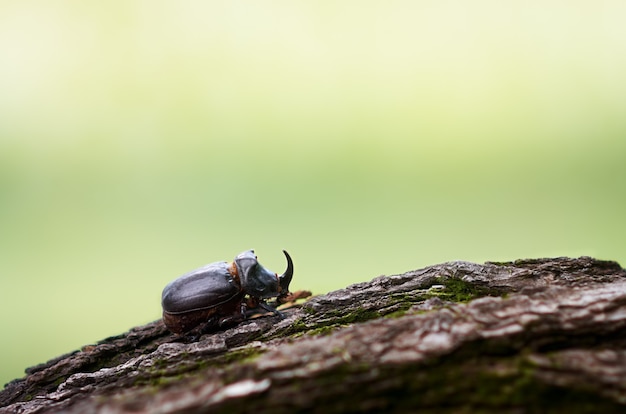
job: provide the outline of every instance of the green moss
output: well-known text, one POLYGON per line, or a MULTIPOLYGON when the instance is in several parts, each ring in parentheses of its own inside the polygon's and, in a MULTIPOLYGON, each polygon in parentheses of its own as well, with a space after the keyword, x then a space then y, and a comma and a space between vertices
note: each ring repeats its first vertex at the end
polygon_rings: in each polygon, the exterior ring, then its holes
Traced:
POLYGON ((376 310, 366 309, 362 307, 357 307, 354 311, 338 316, 336 323, 343 324, 351 324, 357 322, 361 322, 376 318, 380 316, 380 313, 376 310))
POLYGON ((517 359, 518 363, 513 374, 503 375, 484 373, 476 376, 476 389, 469 401, 475 406, 480 405, 493 407, 516 406, 523 407, 533 412, 562 412, 581 413, 612 412, 616 409, 616 404, 589 389, 584 389, 579 387, 571 388, 566 388, 544 383, 535 376, 535 369, 523 359, 517 359))
POLYGON ((411 300, 412 301, 404 301, 400 303, 396 306, 396 310, 393 311, 384 315, 385 318, 398 318, 404 316, 413 305, 415 303, 411 300))
POLYGON ((224 364, 243 363, 252 361, 265 352, 265 351, 255 347, 245 347, 233 350, 226 353, 222 357, 217 358, 220 364, 224 364))
POLYGON ((467 352, 450 355, 428 366, 410 367, 402 367, 395 375, 402 379, 403 384, 397 392, 402 396, 402 403, 410 407, 437 407, 442 410, 453 407, 453 411, 470 412, 482 411, 495 412, 504 409, 524 409, 530 412, 569 412, 576 413, 615 412, 617 404, 599 395, 597 390, 579 388, 564 388, 545 383, 536 376, 536 369, 523 354, 502 356, 486 356, 481 354, 479 349, 467 352))
POLYGON ((271 336, 266 338, 268 340, 278 338, 283 338, 291 336, 292 337, 296 337, 300 336, 314 328, 314 327, 308 325, 304 322, 302 318, 300 318, 295 320, 287 327, 283 330, 276 332, 271 336))
POLYGON ((133 386, 141 386, 148 387, 156 392, 161 388, 170 384, 186 379, 190 380, 196 377, 199 378, 206 374, 210 369, 226 369, 230 366, 239 366, 239 364, 245 364, 255 359, 265 351, 255 347, 244 347, 232 350, 218 356, 198 359, 193 358, 188 361, 184 359, 174 364, 164 359, 156 359, 152 367, 142 372, 133 382, 133 386))
POLYGON ((55 379, 54 383, 53 383, 55 387, 57 387, 63 383, 67 378, 66 376, 62 376, 55 379))
POLYGON ((510 261, 489 261, 485 263, 489 265, 500 266, 510 266, 514 263, 510 261))
MULTIPOLYGON (((285 331, 277 332, 271 339, 275 337, 279 337, 283 338, 287 336, 297 337, 304 334, 313 335, 326 335, 338 327, 377 318, 382 315, 376 310, 366 309, 362 307, 357 307, 359 308, 346 310, 346 308, 338 310, 330 310, 325 313, 326 318, 322 321, 318 322, 312 322, 308 324, 302 319, 295 320, 285 331)), ((411 307, 409 304, 406 308, 411 307)))
POLYGON ((314 329, 309 330, 306 334, 313 336, 317 335, 324 336, 329 334, 337 329, 337 327, 333 325, 322 325, 314 329))
POLYGON ((307 307, 306 304, 302 307, 303 312, 306 314, 312 315, 310 314, 315 314, 316 312, 312 307, 308 306, 307 307))
POLYGON ((190 375, 180 374, 173 375, 165 370, 161 370, 159 371, 154 371, 149 375, 139 377, 133 382, 133 386, 140 387, 148 387, 147 390, 151 390, 153 393, 157 393, 159 389, 160 389, 170 384, 174 384, 180 381, 185 378, 190 377, 190 375))
POLYGON ((309 328, 304 322, 302 319, 296 319, 290 326, 290 331, 297 332, 302 332, 308 330, 309 328))
MULTIPOLYGON (((438 297, 444 300, 459 303, 463 303, 479 297, 490 295, 499 295, 494 290, 464 281, 460 278, 446 277, 438 277, 433 280, 433 285, 442 285, 440 289, 427 289, 390 297, 389 303, 382 309, 371 309, 361 306, 354 308, 347 307, 329 310, 325 311, 324 320, 305 322, 310 318, 306 316, 293 322, 286 330, 276 333, 273 337, 284 337, 288 336, 297 337, 304 334, 315 335, 324 335, 328 334, 338 327, 363 322, 381 317, 392 318, 398 318, 407 314, 413 305, 423 302, 429 298, 438 297)), ((302 308, 306 314, 311 315, 317 313, 306 306, 302 308)))
POLYGON ((487 296, 500 296, 502 293, 494 289, 476 284, 467 282, 459 278, 449 277, 439 277, 435 279, 436 283, 445 286, 442 290, 437 291, 432 289, 427 292, 424 296, 431 297, 438 297, 444 300, 460 303, 465 303, 477 298, 487 296))
MULTIPOLYGON (((591 390, 563 388, 544 383, 535 374, 535 368, 530 365, 523 356, 487 357, 476 355, 452 355, 427 365, 418 365, 379 366, 381 378, 394 378, 394 381, 376 382, 376 386, 370 389, 365 384, 357 399, 339 401, 331 400, 318 402, 328 413, 343 412, 349 407, 354 411, 365 410, 373 404, 384 401, 384 405, 376 407, 377 411, 398 412, 411 412, 421 409, 439 412, 567 412, 576 413, 621 412, 615 410, 623 407, 591 390), (495 367, 489 371, 485 371, 485 367, 495 367), (384 398, 377 401, 377 393, 384 398)), ((339 367, 315 379, 317 386, 324 387, 337 384, 337 376, 344 378, 347 384, 353 377, 371 372, 371 367, 346 364, 343 368, 339 367)))

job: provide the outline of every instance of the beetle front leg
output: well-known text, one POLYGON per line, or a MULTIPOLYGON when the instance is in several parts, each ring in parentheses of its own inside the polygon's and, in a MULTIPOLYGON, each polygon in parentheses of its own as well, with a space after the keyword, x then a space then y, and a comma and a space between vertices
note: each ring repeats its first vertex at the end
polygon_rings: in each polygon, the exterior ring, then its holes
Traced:
POLYGON ((244 320, 245 320, 245 316, 242 315, 238 313, 235 314, 230 316, 224 317, 219 320, 218 324, 220 328, 223 328, 238 324, 244 320))
POLYGON ((253 304, 248 306, 252 309, 247 312, 248 316, 256 315, 263 316, 268 316, 262 313, 258 310, 261 309, 274 315, 280 316, 281 318, 285 317, 283 313, 279 311, 273 306, 268 304, 263 300, 257 298, 253 298, 253 304))
POLYGON ((274 307, 264 302, 259 302, 258 307, 274 314, 275 315, 279 316, 284 319, 285 317, 285 315, 277 309, 274 307))

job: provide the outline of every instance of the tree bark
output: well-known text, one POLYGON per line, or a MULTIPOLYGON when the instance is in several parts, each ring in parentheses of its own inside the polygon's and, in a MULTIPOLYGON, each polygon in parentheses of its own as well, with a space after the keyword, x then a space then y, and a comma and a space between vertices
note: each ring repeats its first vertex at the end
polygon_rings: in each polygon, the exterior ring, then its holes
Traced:
POLYGON ((90 413, 318 412, 333 413, 378 411, 389 412, 626 412, 626 271, 616 263, 583 257, 576 259, 562 258, 479 264, 464 262, 451 262, 393 276, 383 276, 317 297, 283 311, 286 317, 267 315, 247 320, 233 328, 203 336, 195 343, 179 342, 159 320, 26 370, 27 377, 9 383, 0 395, 0 413, 46 413, 51 412, 90 413))

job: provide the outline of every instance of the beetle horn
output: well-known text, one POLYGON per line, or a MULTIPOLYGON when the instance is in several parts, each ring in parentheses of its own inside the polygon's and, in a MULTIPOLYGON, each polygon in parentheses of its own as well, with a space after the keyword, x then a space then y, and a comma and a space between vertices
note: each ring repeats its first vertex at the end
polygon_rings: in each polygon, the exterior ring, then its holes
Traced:
POLYGON ((278 277, 281 289, 283 293, 289 292, 289 285, 292 279, 293 275, 293 263, 291 258, 287 251, 283 250, 283 252, 287 260, 287 269, 283 274, 278 277))

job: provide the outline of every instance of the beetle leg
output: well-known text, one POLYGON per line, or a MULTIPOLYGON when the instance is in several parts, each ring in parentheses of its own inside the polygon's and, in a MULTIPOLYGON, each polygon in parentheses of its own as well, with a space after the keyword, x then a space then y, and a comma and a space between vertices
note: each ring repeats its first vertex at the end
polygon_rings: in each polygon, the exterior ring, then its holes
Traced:
POLYGON ((191 343, 200 341, 201 335, 200 333, 192 334, 190 334, 188 333, 181 336, 181 342, 186 343, 191 343))
POLYGON ((213 316, 209 318, 199 327, 193 331, 197 331, 196 335, 198 339, 204 334, 209 333, 215 330, 216 327, 221 326, 220 324, 220 320, 217 316, 213 316))
POLYGON ((246 318, 247 305, 246 305, 245 301, 241 301, 238 307, 239 309, 235 306, 234 312, 230 315, 220 318, 218 324, 220 328, 221 328, 237 324, 245 320, 246 318))
POLYGON ((260 314, 259 309, 281 317, 284 318, 284 314, 277 310, 275 307, 256 297, 249 297, 247 300, 247 307, 245 311, 246 317, 257 316, 268 316, 264 314, 260 314))
POLYGON ((260 301, 258 305, 258 307, 263 309, 274 314, 275 315, 282 317, 280 318, 285 318, 285 315, 281 312, 275 308, 262 301, 260 301))
POLYGON ((211 317, 205 322, 199 326, 181 335, 181 341, 185 343, 191 343, 199 341, 202 335, 209 333, 216 330, 219 325, 219 321, 216 316, 211 317))

